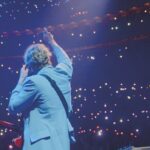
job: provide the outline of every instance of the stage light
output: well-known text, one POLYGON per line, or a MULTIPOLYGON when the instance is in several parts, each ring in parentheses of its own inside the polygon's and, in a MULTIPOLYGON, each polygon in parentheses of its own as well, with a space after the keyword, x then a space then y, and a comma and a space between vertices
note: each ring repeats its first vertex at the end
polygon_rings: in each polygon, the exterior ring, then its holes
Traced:
POLYGON ((116 125, 116 122, 113 122, 113 125, 116 125))
POLYGON ((93 31, 93 34, 96 34, 96 31, 93 31))
POLYGON ((71 36, 74 36, 74 33, 71 33, 71 36))
POLYGON ((117 26, 114 28, 117 30, 120 28, 117 26))
POLYGON ((127 26, 131 26, 131 23, 129 22, 128 21, 127 26))
POLYGON ((123 123, 123 119, 120 119, 119 122, 122 123, 123 123))
POLYGON ((83 37, 83 34, 79 34, 80 37, 83 37))
POLYGON ((111 30, 114 30, 114 27, 111 27, 111 30))
POLYGON ((123 55, 120 55, 119 58, 122 59, 123 57, 123 55))
POLYGON ((103 135, 103 131, 101 130, 100 129, 97 133, 98 136, 102 136, 103 135))
POLYGON ((127 96, 127 99, 130 100, 131 100, 131 96, 127 96))
POLYGON ((12 150, 14 148, 13 145, 9 145, 9 150, 12 150))
POLYGON ((105 120, 108 120, 110 118, 107 116, 105 116, 105 120))

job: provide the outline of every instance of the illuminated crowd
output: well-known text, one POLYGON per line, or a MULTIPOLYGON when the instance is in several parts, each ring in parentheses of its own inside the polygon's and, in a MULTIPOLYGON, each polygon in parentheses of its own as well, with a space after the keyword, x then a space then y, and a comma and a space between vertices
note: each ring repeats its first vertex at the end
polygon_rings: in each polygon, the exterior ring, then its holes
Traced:
MULTIPOLYGON (((150 134, 149 130, 150 122, 150 84, 149 57, 149 34, 148 32, 149 14, 150 3, 142 3, 140 13, 127 14, 122 18, 115 16, 110 15, 112 18, 106 21, 90 23, 88 27, 84 23, 80 25, 76 23, 77 27, 72 27, 74 24, 65 23, 54 28, 55 25, 49 27, 60 44, 68 53, 72 60, 74 68, 74 71, 72 83, 72 101, 73 107, 72 122, 73 122, 77 139, 77 144, 71 149, 94 150, 99 150, 96 148, 100 147, 105 150, 111 150, 125 146, 131 145, 144 146, 150 144, 148 135, 150 134)), ((17 114, 15 117, 10 114, 7 107, 10 95, 18 80, 20 68, 23 63, 22 58, 25 48, 30 44, 39 42, 39 44, 43 42, 39 34, 41 31, 34 28, 26 29, 11 29, 11 32, 4 30, 0 32, 0 100, 0 120, 6 120, 18 124, 22 124, 22 119, 21 114, 17 114)), ((8 3, 4 1, 0 6, 2 9, 9 5, 10 7, 4 12, 0 14, 0 19, 7 20, 3 17, 7 15, 7 19, 12 18, 11 22, 17 22, 17 17, 20 18, 22 12, 27 17, 28 15, 32 17, 36 14, 41 12, 41 9, 46 8, 48 4, 54 9, 58 9, 64 5, 62 1, 53 2, 52 0, 48 0, 44 2, 39 2, 35 3, 29 2, 26 3, 22 1, 18 4, 15 0, 8 3), (12 9, 14 5, 19 8, 12 9)), ((70 18, 75 20, 70 20, 75 23, 78 16, 82 19, 86 18, 86 22, 88 23, 87 15, 89 15, 88 9, 82 10, 77 9, 68 2, 66 0, 66 4, 71 12, 70 18)), ((15 149, 11 143, 11 139, 17 135, 11 130, 0 126, 0 145, 4 140, 10 149, 15 149)), ((138 11, 140 7, 135 7, 138 11)))

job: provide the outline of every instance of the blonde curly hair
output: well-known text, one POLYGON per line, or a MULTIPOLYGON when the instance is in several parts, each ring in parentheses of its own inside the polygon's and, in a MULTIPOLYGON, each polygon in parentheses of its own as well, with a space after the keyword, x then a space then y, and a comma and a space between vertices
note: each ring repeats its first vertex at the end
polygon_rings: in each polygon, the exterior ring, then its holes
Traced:
POLYGON ((33 44, 29 46, 26 50, 24 56, 24 61, 26 65, 29 69, 35 70, 39 70, 48 65, 49 64, 51 64, 51 58, 52 54, 48 48, 49 47, 47 47, 43 44, 33 44))

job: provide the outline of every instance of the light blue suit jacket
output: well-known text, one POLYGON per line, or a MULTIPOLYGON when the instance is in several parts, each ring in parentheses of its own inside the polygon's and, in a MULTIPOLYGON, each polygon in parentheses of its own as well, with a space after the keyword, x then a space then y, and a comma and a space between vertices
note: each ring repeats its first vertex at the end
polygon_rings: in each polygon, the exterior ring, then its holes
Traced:
POLYGON ((38 74, 28 77, 26 79, 23 85, 18 84, 12 93, 9 104, 9 108, 10 112, 15 113, 19 113, 19 112, 23 113, 24 119, 24 141, 23 150, 69 150, 70 146, 69 131, 73 130, 72 126, 67 118, 65 110, 56 92, 46 78, 45 78, 39 74, 45 74, 49 76, 54 80, 55 80, 57 84, 66 98, 69 109, 69 111, 72 111, 71 96, 71 89, 70 82, 72 75, 72 62, 64 51, 61 48, 57 47, 54 50, 54 54, 57 58, 58 64, 56 67, 48 66, 45 67, 38 72, 38 74))

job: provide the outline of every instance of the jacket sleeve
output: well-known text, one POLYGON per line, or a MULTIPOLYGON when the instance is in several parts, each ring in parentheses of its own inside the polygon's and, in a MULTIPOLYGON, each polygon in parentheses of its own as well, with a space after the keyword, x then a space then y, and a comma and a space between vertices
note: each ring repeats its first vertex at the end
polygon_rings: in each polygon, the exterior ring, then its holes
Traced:
POLYGON ((57 60, 58 64, 56 67, 57 70, 67 75, 69 79, 71 79, 73 71, 72 62, 68 55, 67 54, 60 46, 56 44, 57 45, 54 45, 52 46, 53 52, 57 60))
POLYGON ((18 84, 14 90, 12 92, 10 99, 8 108, 11 113, 15 113, 15 114, 19 112, 19 113, 21 112, 22 113, 28 108, 32 105, 36 98, 37 94, 37 88, 36 88, 34 83, 31 79, 27 79, 24 83, 23 85, 18 84))

